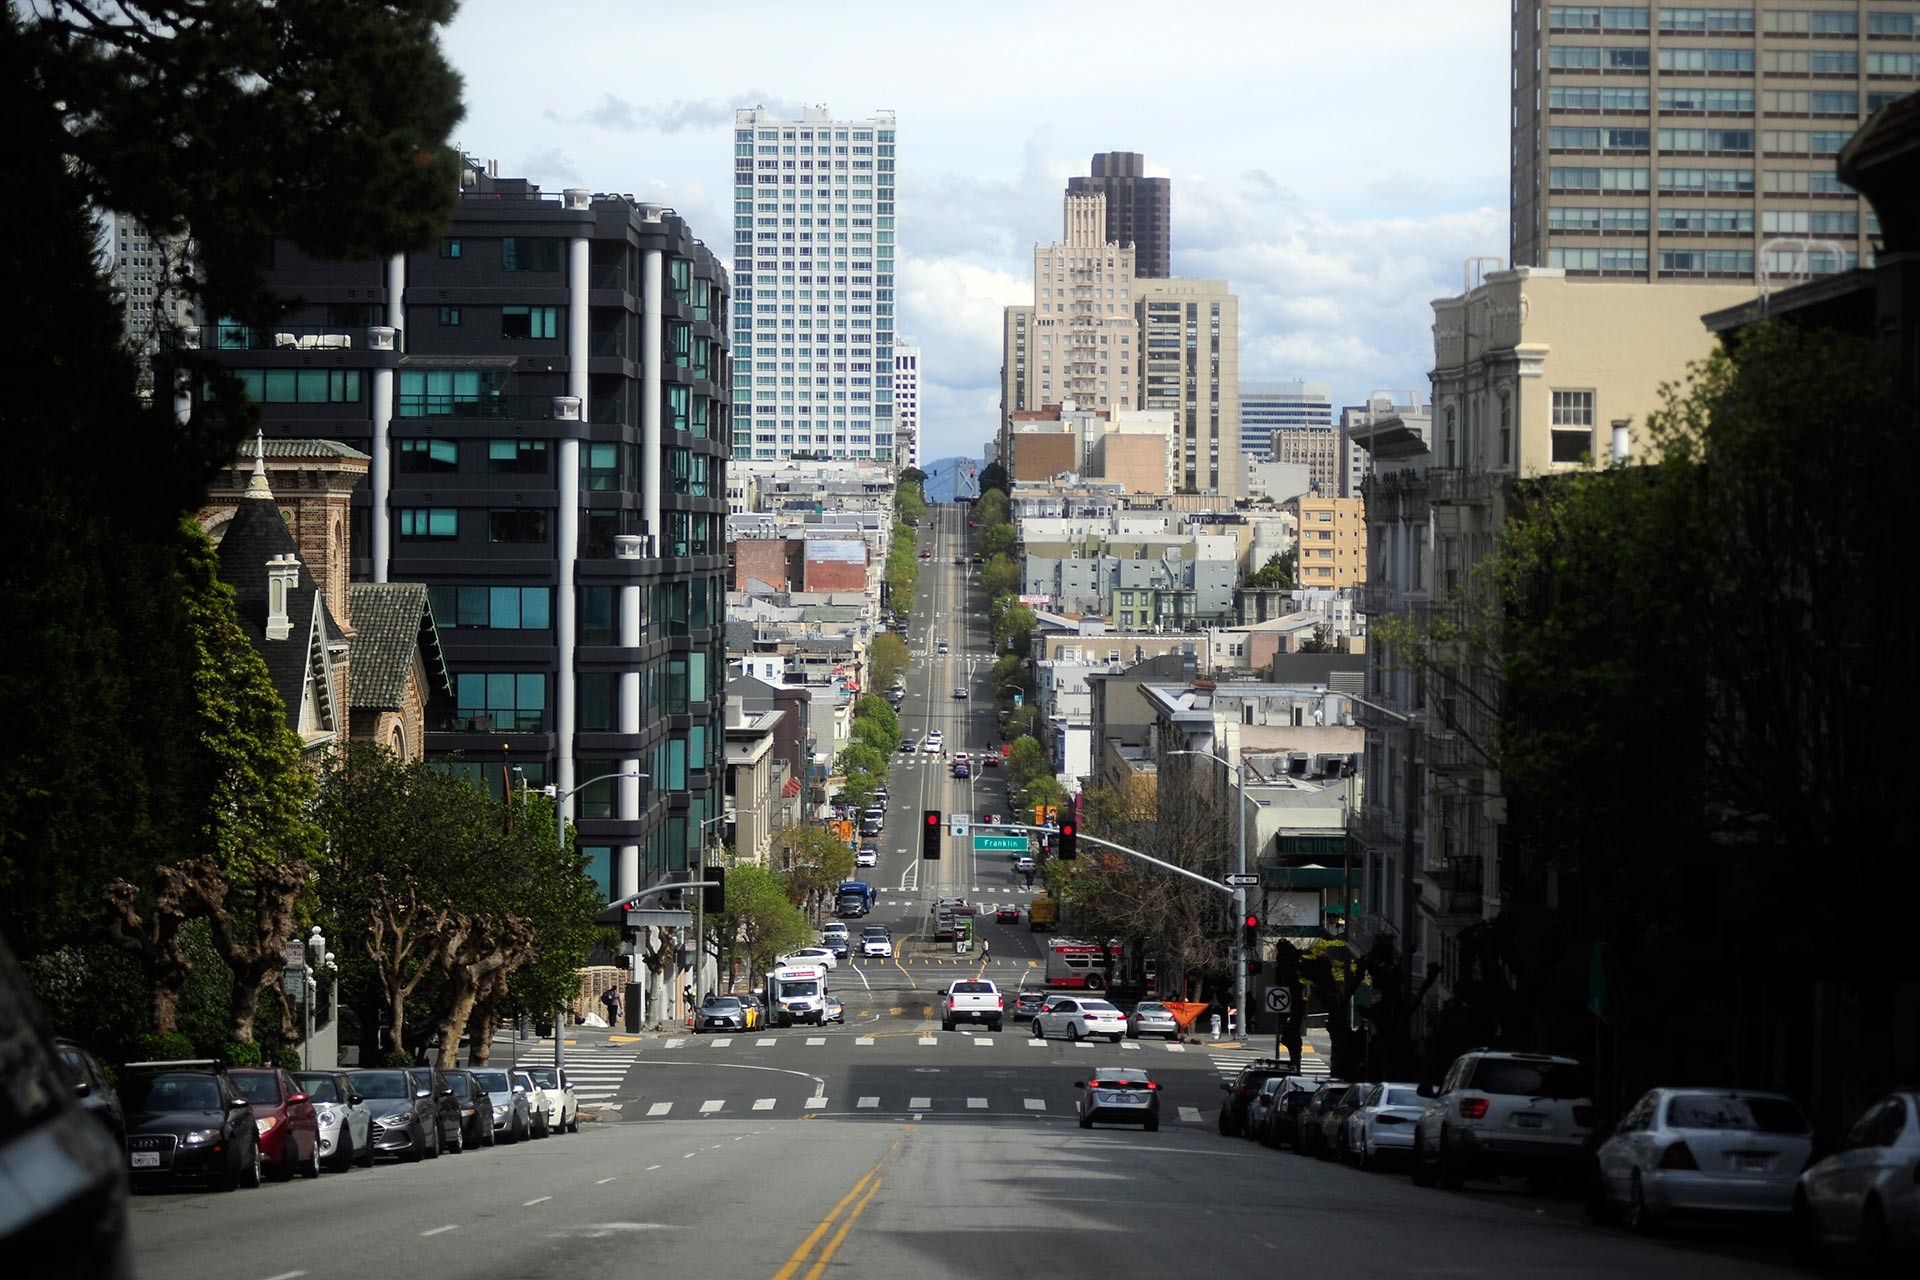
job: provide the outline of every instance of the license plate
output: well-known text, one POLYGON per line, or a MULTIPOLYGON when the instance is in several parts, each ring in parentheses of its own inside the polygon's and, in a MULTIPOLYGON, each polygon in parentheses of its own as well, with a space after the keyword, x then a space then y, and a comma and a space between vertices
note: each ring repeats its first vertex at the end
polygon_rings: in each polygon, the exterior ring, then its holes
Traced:
POLYGON ((1520 1113, 1514 1117, 1516 1126, 1522 1128, 1538 1129, 1544 1127, 1544 1117, 1537 1114, 1520 1113))
POLYGON ((131 1168, 160 1168, 160 1152, 143 1152, 138 1151, 130 1153, 131 1168))
POLYGON ((1767 1157, 1746 1155, 1737 1157, 1736 1167, 1739 1171, 1751 1173, 1763 1173, 1767 1171, 1769 1164, 1767 1157))
POLYGON ((1108 1092, 1099 1095, 1099 1101, 1114 1103, 1136 1103, 1140 1101, 1139 1094, 1130 1092, 1108 1092))

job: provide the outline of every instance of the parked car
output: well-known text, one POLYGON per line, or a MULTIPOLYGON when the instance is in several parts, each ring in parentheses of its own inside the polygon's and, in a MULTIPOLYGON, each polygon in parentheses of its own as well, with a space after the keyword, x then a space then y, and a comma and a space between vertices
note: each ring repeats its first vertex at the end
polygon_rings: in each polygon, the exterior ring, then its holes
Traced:
POLYGON ((1813 1133, 1805 1116, 1789 1097, 1772 1093, 1656 1088, 1639 1099, 1597 1151, 1589 1189, 1589 1211, 1596 1220, 1607 1221, 1623 1215, 1629 1229, 1647 1233, 1671 1217, 1687 1214, 1787 1215, 1793 1208, 1796 1183, 1812 1154, 1813 1133))
POLYGON ((71 1078, 73 1094, 81 1109, 99 1121, 120 1145, 124 1146, 126 1130, 124 1111, 104 1066, 91 1052, 76 1042, 61 1038, 53 1041, 53 1049, 71 1078))
POLYGON ((260 1186, 263 1173, 263 1141, 251 1102, 219 1063, 211 1059, 135 1062, 124 1067, 119 1091, 127 1122, 127 1162, 135 1185, 185 1178, 205 1178, 218 1190, 260 1186))
POLYGON ((1275 1059, 1257 1059, 1241 1069, 1233 1081, 1221 1083, 1221 1090, 1227 1095, 1218 1118, 1219 1133, 1232 1137, 1245 1131, 1249 1106, 1263 1081, 1271 1077, 1288 1075, 1287 1064, 1275 1059))
POLYGON ((531 1066, 524 1069, 546 1096, 549 1129, 561 1133, 579 1133, 578 1098, 573 1083, 564 1068, 531 1066))
POLYGON ((531 1122, 531 1137, 542 1139, 551 1136, 550 1105, 544 1090, 533 1078, 527 1069, 521 1068, 511 1072, 516 1087, 523 1091, 527 1097, 531 1122))
POLYGON ((1033 1018, 1033 1035, 1039 1039, 1061 1034, 1071 1041, 1105 1035, 1115 1044, 1124 1037, 1126 1020, 1117 1008, 1106 1000, 1088 997, 1054 995, 1033 1018))
POLYGON ((825 1009, 822 1016, 822 1025, 830 1023, 845 1025, 845 1011, 843 1002, 838 998, 828 994, 825 1003, 825 1009))
POLYGON ((1920 1091, 1893 1092, 1873 1103, 1852 1126, 1838 1150, 1800 1174, 1793 1204, 1796 1245, 1802 1253, 1815 1258, 1838 1246, 1859 1251, 1882 1274, 1895 1274, 1895 1262, 1920 1252, 1920 1091))
POLYGON ((428 1158, 437 1158, 444 1150, 458 1153, 463 1150, 461 1121, 458 1104, 451 1087, 440 1070, 432 1067, 414 1067, 407 1070, 417 1093, 424 1091, 433 1105, 436 1123, 426 1154, 428 1158))
POLYGON ((420 1097, 411 1076, 401 1068, 361 1069, 349 1073, 349 1081, 366 1101, 369 1110, 373 1149, 378 1153, 392 1155, 409 1162, 418 1162, 426 1153, 435 1130, 437 1105, 431 1097, 420 1097))
POLYGON ((1577 1059, 1552 1055, 1510 1052, 1480 1048, 1459 1056, 1438 1086, 1422 1085, 1419 1093, 1429 1101, 1416 1125, 1411 1160, 1415 1183, 1455 1188, 1466 1178, 1489 1172, 1520 1172, 1532 1175, 1568 1174, 1577 1171, 1586 1157, 1595 1115, 1584 1071, 1577 1059))
POLYGON ((512 1144, 528 1137, 532 1128, 531 1105, 528 1093, 523 1089, 517 1088, 507 1069, 487 1067, 471 1069, 471 1073, 488 1095, 492 1113, 492 1126, 496 1140, 512 1144))
POLYGON ((693 1029, 695 1035, 710 1032, 737 1032, 747 1030, 747 1013, 739 999, 733 996, 712 996, 695 1010, 693 1029))
POLYGON ((1273 1104, 1260 1118, 1258 1128, 1249 1121, 1250 1136, 1273 1150, 1292 1144, 1297 1150, 1300 1138, 1302 1114, 1320 1093, 1322 1083, 1319 1079, 1296 1076, 1281 1076, 1273 1104))
POLYGON ((1245 1123, 1242 1127, 1242 1136, 1251 1139, 1258 1138, 1266 1145, 1273 1145, 1265 1139, 1273 1109, 1278 1105, 1281 1088, 1288 1077, 1273 1076, 1262 1080, 1248 1104, 1245 1123))
POLYGON ((444 1072, 453 1091, 462 1121, 462 1148, 492 1147, 495 1141, 492 1119, 492 1104, 490 1095, 468 1069, 457 1069, 444 1072))
POLYGON ((1047 992, 1037 989, 1023 989, 1016 992, 1014 1002, 1011 1009, 1011 1016, 1016 1020, 1031 1020, 1043 1007, 1047 997, 1047 992))
POLYGON ((764 997, 758 992, 733 993, 740 1002, 747 1016, 747 1029, 756 1029, 768 1025, 768 1017, 764 997))
POLYGON ((1366 1089, 1365 1085, 1329 1080, 1303 1108, 1298 1121, 1302 1137, 1295 1147, 1296 1153, 1313 1155, 1325 1160, 1340 1155, 1340 1144, 1344 1137, 1346 1119, 1366 1089))
POLYGON ((1137 1039, 1144 1035, 1163 1035, 1170 1041, 1178 1040, 1180 1032, 1179 1026, 1171 1009, 1158 1001, 1143 1001, 1138 1003, 1128 1017, 1128 1036, 1137 1039))
MULTIPOLYGON (((0 1060, 6 1063, 7 1100, 0 1129, 0 1185, 9 1189, 0 1215, 0 1248, 26 1273, 75 1277, 131 1277, 134 1273, 129 1221, 129 1155, 80 1104, 39 1007, 4 941, 0 941, 0 1060)), ((237 1110, 242 1128, 252 1129, 244 1105, 237 1110)))
POLYGON ((317 1118, 320 1157, 325 1166, 343 1172, 357 1164, 363 1167, 371 1167, 374 1153, 371 1132, 371 1113, 363 1097, 354 1089, 344 1071, 305 1071, 293 1073, 294 1080, 313 1105, 317 1118))
POLYGON ((1374 1083, 1348 1117, 1346 1144, 1343 1149, 1344 1158, 1364 1169, 1374 1168, 1384 1157, 1401 1158, 1410 1152, 1414 1125, 1424 1110, 1424 1101, 1419 1095, 1415 1083, 1374 1083))
POLYGON ((291 1178, 296 1171, 308 1178, 318 1178, 321 1174, 317 1110, 288 1072, 277 1068, 233 1068, 228 1073, 235 1086, 251 1105, 258 1130, 263 1163, 269 1176, 283 1181, 291 1178))
POLYGON ((1088 1130, 1095 1122, 1138 1123, 1148 1132, 1158 1131, 1160 1121, 1159 1086, 1145 1070, 1122 1067, 1102 1067, 1088 1080, 1074 1082, 1079 1091, 1079 1126, 1088 1130))

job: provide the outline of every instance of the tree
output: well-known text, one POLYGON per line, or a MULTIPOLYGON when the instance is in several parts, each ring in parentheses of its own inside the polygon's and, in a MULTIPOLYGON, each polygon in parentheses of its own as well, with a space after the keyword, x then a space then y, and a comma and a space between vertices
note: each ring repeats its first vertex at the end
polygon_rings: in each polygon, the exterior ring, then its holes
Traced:
POLYGON ((1291 590, 1294 584, 1292 574, 1287 560, 1279 552, 1271 555, 1262 568, 1249 575, 1247 586, 1270 589, 1274 588, 1291 590))
POLYGON ((797 823, 776 832, 773 838, 774 860, 789 898, 809 914, 817 912, 824 899, 853 874, 854 852, 824 828, 797 823))
POLYGON ((836 770, 844 779, 840 794, 844 801, 863 808, 870 804, 876 791, 886 783, 890 766, 891 756, 888 751, 882 750, 856 739, 843 749, 836 763, 836 770))
POLYGON ((998 696, 1010 698, 1014 692, 1022 690, 1025 684, 1025 658, 1020 652, 1003 653, 996 659, 990 675, 991 684, 998 696))
POLYGON ((995 649, 1023 656, 1031 652, 1031 635, 1037 623, 1033 610, 1026 605, 1014 604, 998 613, 994 620, 992 631, 995 649))
POLYGON ((906 673, 911 663, 911 652, 905 641, 891 631, 876 636, 870 647, 868 667, 872 686, 877 689, 889 688, 906 673))
POLYGON ((1014 550, 1016 534, 1012 526, 1007 524, 997 524, 983 530, 979 539, 979 547, 982 554, 989 557, 1001 555, 1010 556, 1014 550))
POLYGON ((889 752, 897 748, 901 740, 901 728, 897 713, 885 699, 875 694, 867 694, 857 700, 853 708, 855 722, 866 720, 878 725, 884 745, 883 749, 889 752))
POLYGON ((1333 645, 1330 639, 1329 628, 1324 624, 1316 625, 1309 637, 1301 642, 1298 653, 1321 654, 1333 652, 1333 645))
POLYGON ((769 969, 777 955, 806 944, 813 935, 805 917, 789 898, 785 884, 776 873, 764 867, 750 864, 733 868, 728 875, 725 908, 713 921, 713 932, 725 969, 731 974, 744 962, 749 986, 755 975, 769 969))
POLYGON ((987 560, 981 568, 979 579, 983 595, 990 601, 1016 596, 1021 586, 1020 568, 1008 556, 998 555, 987 560))
POLYGON ((999 492, 1004 499, 1009 485, 1009 476, 1004 466, 996 461, 989 464, 979 472, 978 481, 983 499, 988 492, 999 492))
POLYGON ((1008 523, 1010 518, 1010 504, 1007 494, 998 487, 986 487, 983 479, 982 495, 973 506, 972 517, 979 528, 984 529, 1008 523))
POLYGON ((1004 766, 1009 794, 1016 794, 1024 790, 1035 778, 1051 777, 1052 771, 1046 752, 1038 740, 1032 737, 1021 737, 1013 741, 1004 766))
POLYGON ((896 484, 895 509, 900 519, 910 525, 916 525, 925 515, 927 508, 921 483, 916 480, 910 480, 903 474, 896 484))

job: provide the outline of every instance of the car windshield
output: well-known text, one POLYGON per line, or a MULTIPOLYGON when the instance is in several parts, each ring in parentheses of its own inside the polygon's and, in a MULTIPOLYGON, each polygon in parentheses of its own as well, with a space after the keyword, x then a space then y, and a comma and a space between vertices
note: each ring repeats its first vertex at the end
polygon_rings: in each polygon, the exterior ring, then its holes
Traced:
POLYGON ((1142 1015, 1165 1015, 1169 1011, 1162 1005, 1155 1002, 1141 1002, 1135 1010, 1142 1015))
POLYGON ((221 1106, 217 1085, 211 1077, 200 1074, 164 1074, 160 1075, 133 1075, 120 1084, 118 1091, 125 1111, 145 1113, 194 1110, 207 1111, 218 1110, 221 1106))
POLYGON ((721 997, 714 1000, 707 1006, 709 1010, 720 1012, 739 1012, 742 1003, 735 997, 721 997))
POLYGON ((411 1097, 413 1092, 409 1080, 403 1073, 396 1071, 380 1071, 357 1074, 352 1078, 362 1096, 371 1099, 402 1099, 411 1097))
POLYGON ((1584 1098, 1588 1093, 1583 1071, 1575 1064, 1487 1058, 1478 1062, 1467 1087, 1477 1092, 1556 1099, 1584 1098))
POLYGON ((499 1070, 477 1070, 472 1073, 481 1086, 490 1093, 506 1093, 511 1091, 511 1084, 505 1071, 499 1070))
POLYGON ((234 1073, 232 1078, 237 1090, 253 1104, 278 1105, 282 1099, 278 1076, 272 1073, 256 1074, 234 1073))
POLYGON ((1667 1118, 1672 1128, 1740 1131, 1785 1134, 1803 1134, 1808 1132, 1807 1120, 1793 1103, 1784 1099, 1755 1097, 1747 1098, 1700 1094, 1675 1096, 1669 1104, 1667 1118))
POLYGON ((337 1103, 343 1100, 333 1077, 328 1075, 296 1075, 295 1080, 308 1095, 310 1100, 316 1102, 337 1103))
POLYGON ((559 1087, 558 1071, 550 1066, 543 1068, 529 1068, 528 1073, 535 1082, 543 1088, 552 1087, 559 1087))

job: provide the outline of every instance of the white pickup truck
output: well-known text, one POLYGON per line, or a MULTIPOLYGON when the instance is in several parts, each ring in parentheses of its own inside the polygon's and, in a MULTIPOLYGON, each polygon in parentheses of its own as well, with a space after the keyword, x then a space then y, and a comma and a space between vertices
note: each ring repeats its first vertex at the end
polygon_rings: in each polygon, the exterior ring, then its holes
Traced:
POLYGON ((956 980, 940 998, 939 1007, 943 1030, 951 1031, 958 1022, 984 1022, 990 1030, 997 1032, 1001 1029, 1005 1009, 1004 998, 992 981, 976 980, 956 980))

